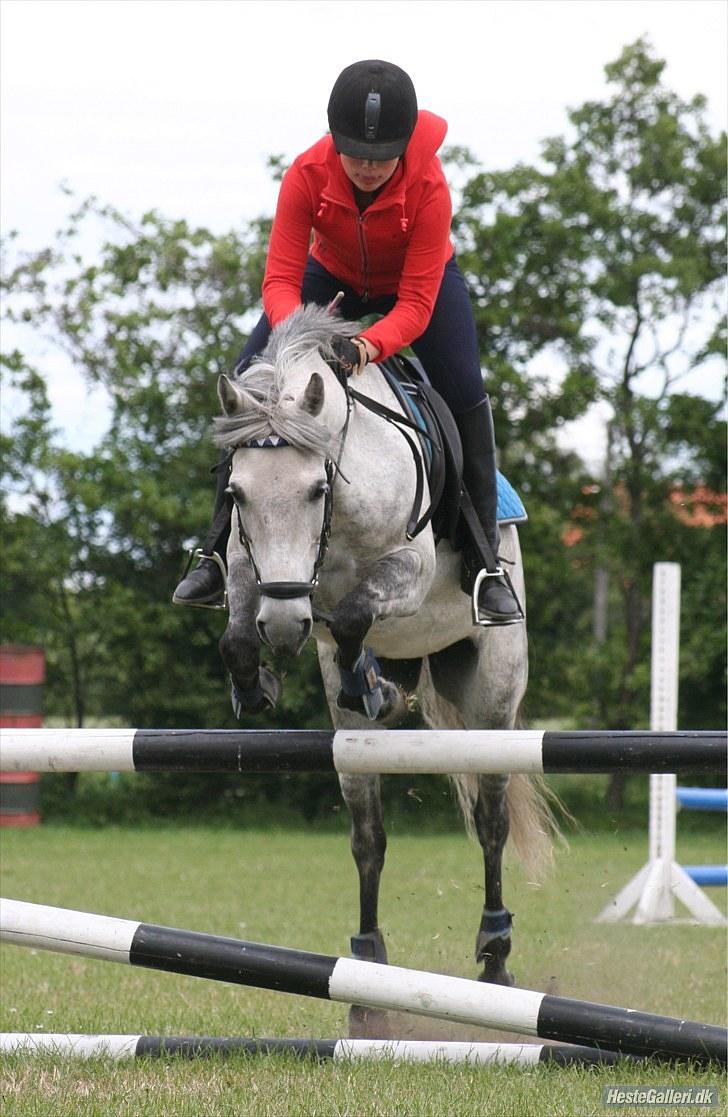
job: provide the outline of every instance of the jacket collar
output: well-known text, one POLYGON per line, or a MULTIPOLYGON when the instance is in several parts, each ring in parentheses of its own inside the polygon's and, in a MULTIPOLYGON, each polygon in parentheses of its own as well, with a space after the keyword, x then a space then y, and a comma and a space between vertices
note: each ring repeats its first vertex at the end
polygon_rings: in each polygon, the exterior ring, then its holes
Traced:
MULTIPOLYGON (((322 200, 340 205, 358 211, 353 184, 346 174, 332 142, 326 160, 328 178, 322 193, 322 200)), ((384 208, 394 204, 402 205, 405 197, 406 171, 403 157, 394 173, 384 186, 380 193, 367 209, 384 208)))

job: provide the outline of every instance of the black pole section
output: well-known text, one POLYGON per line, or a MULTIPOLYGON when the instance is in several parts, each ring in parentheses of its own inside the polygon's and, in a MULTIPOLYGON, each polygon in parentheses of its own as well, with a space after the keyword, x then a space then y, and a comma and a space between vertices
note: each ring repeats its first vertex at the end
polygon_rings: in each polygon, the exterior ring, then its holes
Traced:
POLYGON ((139 1038, 135 1051, 135 1057, 152 1057, 175 1056, 183 1058, 212 1057, 243 1054, 251 1056, 275 1054, 286 1054, 300 1059, 311 1058, 319 1060, 333 1059, 336 1045, 336 1040, 318 1040, 277 1038, 199 1037, 169 1037, 149 1036, 139 1038))
POLYGON ((539 1057, 539 1062, 561 1066, 582 1065, 614 1065, 619 1062, 643 1062, 643 1060, 634 1056, 606 1050, 581 1046, 559 1045, 552 1045, 544 1044, 539 1057))
POLYGON ((717 776, 726 775, 728 755, 728 734, 720 731, 680 731, 660 733, 651 731, 616 731, 611 735, 604 731, 545 731, 542 744, 543 772, 564 773, 598 773, 622 771, 626 772, 669 773, 686 770, 707 772, 717 776))
POLYGON ((725 1065, 728 1060, 727 1042, 728 1032, 722 1027, 682 1020, 595 1003, 545 995, 538 1014, 537 1033, 539 1037, 579 1044, 589 1044, 617 1052, 673 1059, 691 1059, 702 1066, 713 1062, 725 1065))
MULTIPOLYGON (((200 1057, 213 1057, 243 1054, 249 1056, 284 1054, 300 1059, 310 1058, 321 1061, 333 1059, 338 1041, 287 1038, 197 1037, 181 1037, 143 1036, 138 1040, 134 1053, 136 1057, 161 1057, 170 1056, 190 1059, 200 1057)), ((592 1048, 566 1045, 545 1045, 541 1049, 538 1062, 560 1066, 579 1065, 583 1066, 614 1065, 619 1062, 644 1062, 636 1057, 592 1048)))
POLYGON ((273 946, 141 923, 134 935, 129 952, 129 964, 165 971, 319 998, 329 999, 329 982, 338 958, 273 946))
POLYGON ((184 730, 164 729, 160 730, 137 730, 134 737, 133 758, 135 771, 233 772, 246 773, 333 772, 333 730, 184 730))

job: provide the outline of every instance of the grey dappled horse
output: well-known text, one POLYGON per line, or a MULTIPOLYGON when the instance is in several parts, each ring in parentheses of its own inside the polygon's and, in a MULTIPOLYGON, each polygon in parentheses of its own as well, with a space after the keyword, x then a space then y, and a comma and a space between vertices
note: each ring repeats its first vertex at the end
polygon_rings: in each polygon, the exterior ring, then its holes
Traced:
MULTIPOLYGON (((460 558, 444 540, 437 547, 429 525, 412 539, 405 537, 414 502, 416 477, 411 447, 394 426, 350 398, 327 362, 334 334, 353 335, 358 328, 310 305, 294 313, 273 331, 266 350, 237 381, 221 376, 218 389, 224 415, 215 420, 217 445, 231 451, 230 491, 234 501, 228 557, 229 623, 219 646, 231 678, 236 709, 256 712, 275 702, 280 684, 259 661, 262 643, 279 652, 297 653, 311 636, 315 637, 330 713, 336 727, 395 726, 408 711, 407 695, 416 693, 424 720, 430 728, 514 728, 527 680, 527 636, 525 623, 501 627, 473 627, 469 597, 460 589, 460 558)), ((511 918, 502 901, 502 851, 510 829, 518 851, 531 859, 548 848, 550 819, 544 797, 525 776, 453 776, 468 828, 478 836, 485 860, 485 905, 475 947, 484 980, 511 983, 505 963, 511 947, 511 918)), ((386 962, 385 944, 378 928, 378 892, 386 845, 378 777, 343 775, 339 781, 352 818, 352 848, 360 878, 360 928, 351 945, 355 956, 386 962)), ((503 528, 500 549, 521 603, 526 601, 518 532, 513 525, 503 528)), ((354 379, 356 391, 398 411, 396 399, 375 366, 354 379)))

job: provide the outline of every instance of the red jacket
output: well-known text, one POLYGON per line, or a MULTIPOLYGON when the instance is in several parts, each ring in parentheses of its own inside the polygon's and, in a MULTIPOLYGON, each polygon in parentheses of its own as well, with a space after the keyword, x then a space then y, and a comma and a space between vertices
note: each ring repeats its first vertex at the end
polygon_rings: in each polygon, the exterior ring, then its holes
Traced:
POLYGON ((454 251, 450 240, 451 204, 449 189, 436 153, 448 129, 445 120, 421 109, 415 129, 401 163, 374 202, 360 215, 355 199, 353 185, 346 175, 329 134, 298 157, 283 178, 270 240, 263 290, 264 309, 273 327, 300 305, 303 274, 309 252, 330 272, 359 293, 371 297, 397 295, 394 308, 362 334, 386 357, 406 346, 421 335, 428 326, 446 263, 454 251))

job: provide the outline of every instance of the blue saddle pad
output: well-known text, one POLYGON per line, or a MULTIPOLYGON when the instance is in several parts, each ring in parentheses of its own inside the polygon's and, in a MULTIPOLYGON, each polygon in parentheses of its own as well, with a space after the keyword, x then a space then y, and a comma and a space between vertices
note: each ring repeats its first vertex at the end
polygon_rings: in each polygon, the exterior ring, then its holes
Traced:
MULTIPOLYGON (((524 523, 528 521, 528 516, 520 496, 508 480, 501 472, 497 470, 497 505, 496 514, 499 524, 524 523)), ((407 400, 413 418, 422 429, 426 429, 425 421, 414 398, 407 396, 407 400)), ((429 440, 423 440, 423 447, 428 469, 432 459, 432 448, 429 440)))
MULTIPOLYGON (((428 422, 418 405, 416 393, 408 389, 422 381, 429 384, 425 371, 419 363, 412 358, 405 359, 400 355, 382 362, 379 367, 405 412, 424 433, 428 430, 428 422)), ((496 514, 499 524, 526 523, 528 518, 523 502, 514 488, 501 472, 497 470, 497 505, 496 514)), ((421 443, 427 471, 429 477, 433 462, 432 444, 428 438, 422 438, 421 443)), ((448 437, 440 422, 440 432, 443 438, 448 437)))
POLYGON ((503 474, 498 470, 497 477, 497 519, 500 524, 523 523, 527 521, 528 517, 522 501, 517 492, 503 474))

